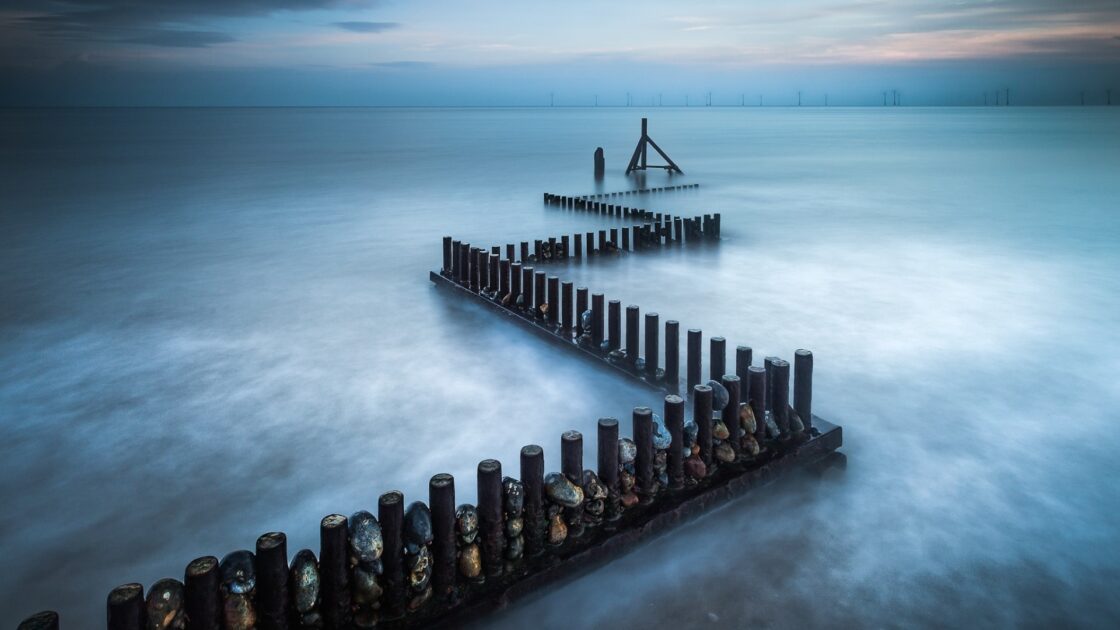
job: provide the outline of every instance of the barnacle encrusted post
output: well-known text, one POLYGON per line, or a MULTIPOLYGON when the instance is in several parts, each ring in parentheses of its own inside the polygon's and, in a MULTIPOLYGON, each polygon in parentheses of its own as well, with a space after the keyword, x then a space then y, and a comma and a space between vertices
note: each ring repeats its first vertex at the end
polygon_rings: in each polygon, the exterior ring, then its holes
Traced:
POLYGON ((418 500, 410 504, 404 515, 404 539, 405 567, 408 574, 409 595, 408 600, 408 610, 415 610, 421 607, 431 598, 431 556, 429 546, 433 539, 431 511, 426 504, 418 500))
POLYGON ((293 620, 302 627, 319 628, 322 624, 322 617, 319 609, 320 589, 320 577, 318 563, 314 553, 309 549, 302 549, 296 554, 291 563, 289 574, 290 594, 291 606, 293 610, 293 620))
MULTIPOLYGON (((582 488, 583 458, 583 441, 581 432, 570 430, 563 433, 561 439, 561 472, 568 481, 582 488)), ((576 505, 564 508, 564 519, 568 527, 568 535, 572 537, 580 537, 583 532, 583 503, 581 494, 581 499, 576 505)))
POLYGON ((255 563, 253 554, 246 550, 238 550, 226 555, 221 562, 221 588, 223 607, 223 630, 253 630, 256 626, 257 620, 254 599, 256 583, 255 563))
POLYGON ((380 523, 369 511, 361 510, 351 515, 348 527, 347 561, 350 572, 352 618, 354 625, 360 628, 369 628, 375 626, 379 618, 380 599, 384 591, 379 580, 383 569, 381 560, 384 544, 380 523))

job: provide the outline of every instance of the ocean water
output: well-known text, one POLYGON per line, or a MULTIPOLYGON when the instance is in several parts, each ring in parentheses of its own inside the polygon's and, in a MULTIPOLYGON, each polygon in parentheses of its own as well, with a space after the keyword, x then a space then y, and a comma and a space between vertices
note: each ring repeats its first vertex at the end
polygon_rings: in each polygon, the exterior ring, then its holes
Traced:
POLYGON ((320 516, 375 508, 377 495, 392 488, 424 500, 432 473, 454 473, 460 502, 475 501, 473 470, 480 459, 496 457, 516 476, 518 449, 529 442, 546 446, 546 469, 556 470, 561 432, 580 429, 592 454, 597 417, 619 416, 627 435, 631 407, 660 404, 655 396, 561 353, 485 310, 434 290, 426 274, 439 266, 442 235, 487 245, 620 225, 615 221, 542 207, 541 192, 585 193, 675 182, 700 183, 699 190, 653 197, 648 208, 675 214, 723 213, 720 245, 555 267, 562 275, 622 301, 753 348, 756 357, 815 351, 814 412, 844 426, 847 467, 822 477, 793 477, 706 515, 597 570, 489 619, 494 627, 1111 627, 1120 616, 1120 490, 1115 453, 1120 449, 1120 245, 1120 108, 593 109, 121 109, 0 111, 0 543, 0 622, 9 627, 37 609, 60 609, 66 628, 102 624, 105 594, 118 583, 180 576, 191 558, 251 547, 260 532, 287 531, 290 552, 317 547, 320 516), (685 171, 685 175, 621 176, 645 114, 653 137, 685 171), (608 176, 594 182, 591 155, 597 145, 606 150, 608 176))

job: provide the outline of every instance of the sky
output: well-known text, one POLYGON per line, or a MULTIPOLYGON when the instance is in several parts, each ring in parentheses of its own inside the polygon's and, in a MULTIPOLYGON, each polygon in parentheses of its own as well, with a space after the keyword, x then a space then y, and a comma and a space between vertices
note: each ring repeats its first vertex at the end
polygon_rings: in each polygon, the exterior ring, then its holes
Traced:
POLYGON ((903 105, 977 105, 1010 97, 1013 105, 1080 104, 1105 104, 1109 88, 1117 88, 1112 101, 1120 104, 1120 3, 1116 0, 1005 0, 948 2, 929 0, 832 0, 732 2, 618 1, 283 0, 0 0, 0 105, 534 105, 545 106, 702 105, 710 98, 713 105, 797 105, 848 105, 881 105, 886 90, 903 105))

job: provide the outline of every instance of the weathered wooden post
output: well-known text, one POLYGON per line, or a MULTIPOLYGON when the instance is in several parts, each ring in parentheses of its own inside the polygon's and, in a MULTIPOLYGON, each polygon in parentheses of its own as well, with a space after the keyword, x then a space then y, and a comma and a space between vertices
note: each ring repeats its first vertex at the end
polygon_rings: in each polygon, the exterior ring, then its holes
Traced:
POLYGON ((547 320, 551 328, 555 329, 558 323, 560 308, 560 301, 559 278, 556 276, 551 276, 547 278, 548 305, 547 320))
POLYGON ((651 501, 655 491, 654 486, 653 463, 654 454, 652 434, 652 410, 647 407, 637 407, 633 410, 632 423, 633 438, 637 448, 637 455, 635 461, 635 490, 642 502, 647 503, 651 501))
POLYGON ((28 617, 19 624, 17 630, 59 630, 59 617, 57 612, 53 611, 42 611, 28 617))
POLYGON ((534 274, 534 268, 522 266, 522 309, 528 311, 532 311, 534 303, 534 286, 533 282, 534 274))
POLYGON ((790 365, 786 360, 778 359, 773 363, 775 383, 772 390, 774 397, 772 415, 781 432, 781 437, 786 440, 790 435, 791 429, 788 411, 789 405, 789 387, 790 365))
POLYGON ((590 231, 586 233, 586 251, 588 256, 591 256, 595 254, 595 246, 594 233, 590 231))
POLYGON ((456 509, 454 479, 451 474, 441 473, 431 477, 429 484, 429 504, 432 518, 433 538, 431 546, 432 560, 432 581, 434 592, 437 598, 445 600, 453 596, 456 576, 457 553, 455 523, 455 515, 456 509))
POLYGON ((531 304, 534 317, 539 317, 542 313, 541 307, 545 304, 547 299, 546 288, 546 274, 542 271, 537 271, 534 275, 535 284, 534 293, 535 299, 532 305, 531 304))
POLYGON ((694 391, 693 388, 700 383, 701 373, 701 354, 702 332, 698 329, 688 329, 687 334, 687 383, 688 391, 694 391))
POLYGON ((588 310, 588 291, 587 287, 578 287, 576 290, 576 311, 575 316, 576 324, 576 336, 591 332, 584 329, 583 317, 583 313, 588 310))
POLYGON ((640 330, 639 307, 635 305, 628 305, 626 309, 626 360, 631 366, 635 365, 639 357, 639 340, 640 330))
POLYGON ((619 508, 620 493, 619 489, 618 440, 619 435, 618 422, 615 418, 600 418, 598 422, 597 473, 601 481, 607 489, 608 496, 605 508, 605 519, 612 521, 617 519, 620 513, 619 508))
POLYGON ((185 608, 192 630, 221 630, 221 607, 219 590, 220 576, 218 559, 212 555, 197 558, 189 563, 184 571, 185 597, 185 608))
POLYGON ((718 382, 726 372, 726 339, 720 336, 715 336, 710 339, 710 357, 709 361, 710 369, 710 379, 718 382))
POLYGON ((378 520, 382 529, 383 545, 382 561, 384 566, 382 576, 385 586, 385 592, 382 599, 382 607, 384 618, 391 619, 403 615, 406 591, 403 561, 403 523, 404 513, 403 494, 397 491, 391 491, 380 495, 378 502, 378 520))
POLYGON ((621 308, 619 300, 610 300, 608 306, 608 350, 612 351, 620 349, 621 345, 621 308))
POLYGON ((523 270, 520 262, 510 263, 510 287, 508 307, 512 309, 517 308, 517 299, 522 295, 521 286, 521 282, 523 275, 523 270))
POLYGON ((591 335, 595 350, 599 351, 603 341, 604 329, 604 296, 600 293, 592 294, 592 303, 591 310, 592 314, 591 323, 591 335))
POLYGON ((712 450, 713 446, 712 437, 712 389, 707 385, 696 384, 692 387, 693 397, 693 420, 697 426, 697 443, 699 447, 699 455, 705 466, 710 469, 712 461, 712 450))
POLYGON ((624 251, 630 251, 630 228, 624 227, 621 232, 621 249, 624 251))
POLYGON ((748 399, 749 368, 752 362, 752 356, 753 352, 751 348, 746 346, 737 346, 736 351, 735 374, 740 378, 741 402, 746 402, 748 399))
POLYGON ((780 360, 776 356, 768 356, 764 358, 764 367, 766 371, 765 407, 767 411, 773 411, 773 401, 774 397, 773 393, 773 389, 775 381, 774 368, 775 361, 780 360))
POLYGON ((573 238, 574 244, 572 255, 575 257, 582 257, 582 234, 576 233, 573 238))
POLYGON ((288 626, 288 559, 285 533, 280 532, 270 532, 260 536, 256 542, 256 608, 260 630, 286 630, 288 626))
POLYGON ((137 583, 129 583, 114 588, 110 593, 107 600, 107 630, 145 630, 144 597, 143 586, 137 583))
POLYGON ((506 244, 506 258, 511 264, 516 261, 515 254, 515 245, 511 243, 506 244))
POLYGON ((534 259, 538 262, 542 262, 542 239, 534 239, 534 246, 533 253, 534 259))
POLYGON ((470 279, 470 256, 471 248, 469 243, 464 242, 460 244, 459 253, 459 263, 458 267, 457 280, 461 285, 469 287, 470 279))
POLYGON ((605 161, 603 147, 597 147, 594 153, 594 176, 597 178, 602 178, 605 173, 605 161))
POLYGON ((346 517, 339 514, 332 514, 323 518, 320 527, 320 551, 321 609, 325 626, 329 629, 342 629, 350 626, 350 597, 346 547, 348 538, 348 526, 346 517))
POLYGON ((610 241, 617 246, 619 242, 619 233, 618 228, 610 228, 610 241))
POLYGON ((756 423, 755 437, 760 447, 764 447, 766 438, 765 407, 767 385, 766 380, 766 369, 762 366, 751 366, 748 370, 749 377, 748 398, 756 423))
POLYGON ((602 252, 607 252, 608 250, 607 244, 608 244, 607 234, 607 230, 603 229, 598 232, 598 236, 599 250, 602 252))
POLYGON ((450 275, 452 268, 452 248, 453 240, 451 236, 445 236, 442 243, 443 249, 443 262, 442 271, 445 276, 450 275))
POLYGON ((660 331, 659 320, 659 315, 656 313, 646 313, 645 318, 645 372, 651 380, 656 380, 659 360, 659 336, 660 331))
POLYGON ((499 289, 500 267, 500 256, 492 252, 489 257, 488 269, 489 271, 489 276, 487 288, 492 292, 497 292, 499 289))
POLYGON ((574 308, 573 301, 573 283, 570 281, 565 281, 561 283, 562 323, 563 332, 565 336, 571 336, 574 329, 573 312, 574 308))
POLYGON ((543 500, 543 489, 544 467, 543 449, 538 445, 525 445, 520 452, 520 475, 525 493, 525 501, 524 510, 525 516, 526 548, 528 555, 533 556, 540 554, 545 548, 546 519, 543 500))
POLYGON ((634 251, 638 251, 642 249, 644 244, 641 237, 640 226, 636 225, 631 226, 631 231, 633 235, 633 247, 634 251))
POLYGON ((813 356, 811 351, 799 348, 795 353, 794 370, 795 374, 794 389, 794 408, 802 422, 807 432, 812 428, 812 390, 813 356))
POLYGON ((665 324, 665 381, 671 393, 679 393, 679 322, 672 320, 668 320, 665 324))
POLYGON ((728 437, 727 441, 731 447, 737 461, 741 450, 741 424, 739 416, 739 407, 741 383, 739 377, 735 375, 727 374, 722 377, 722 384, 728 393, 728 402, 722 411, 722 420, 728 431, 728 437))
POLYGON ((488 263, 490 258, 488 253, 482 250, 479 250, 478 255, 478 280, 476 290, 481 291, 486 288, 489 281, 490 276, 488 263))
MULTIPOLYGON (((570 430, 563 433, 561 437, 561 473, 577 486, 582 488, 583 464, 583 440, 581 432, 570 430)), ((577 507, 564 507, 564 519, 568 526, 568 537, 572 538, 581 536, 584 530, 583 521, 584 506, 582 502, 577 507)))
POLYGON ((561 240, 562 256, 558 256, 558 258, 567 258, 571 256, 570 241, 570 237, 567 235, 562 235, 561 240))
POLYGON ((665 397, 665 418, 666 426, 671 438, 671 444, 667 454, 667 474, 671 488, 680 488, 683 484, 684 440, 683 436, 684 416, 684 400, 673 393, 665 397))
POLYGON ((499 298, 501 299, 510 294, 510 270, 511 268, 510 261, 504 259, 499 262, 499 298))
POLYGON ((524 265, 529 262, 529 243, 526 241, 520 241, 520 262, 524 265))
POLYGON ((502 475, 500 462, 493 459, 486 459, 479 463, 477 470, 478 492, 478 507, 483 568, 486 577, 497 577, 503 574, 503 560, 502 556, 504 539, 502 475))

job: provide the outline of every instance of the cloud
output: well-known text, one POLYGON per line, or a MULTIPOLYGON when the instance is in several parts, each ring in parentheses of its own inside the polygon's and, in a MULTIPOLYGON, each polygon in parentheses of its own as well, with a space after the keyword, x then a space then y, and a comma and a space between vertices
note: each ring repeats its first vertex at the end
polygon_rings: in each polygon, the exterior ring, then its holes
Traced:
POLYGON ((333 26, 349 31, 361 33, 377 33, 396 28, 400 26, 400 23, 390 22, 352 21, 343 21, 341 22, 334 22, 333 26))
POLYGON ((226 43, 236 41, 233 37, 225 33, 205 31, 161 30, 154 30, 150 33, 122 41, 126 43, 131 43, 170 47, 204 47, 214 44, 226 43))

